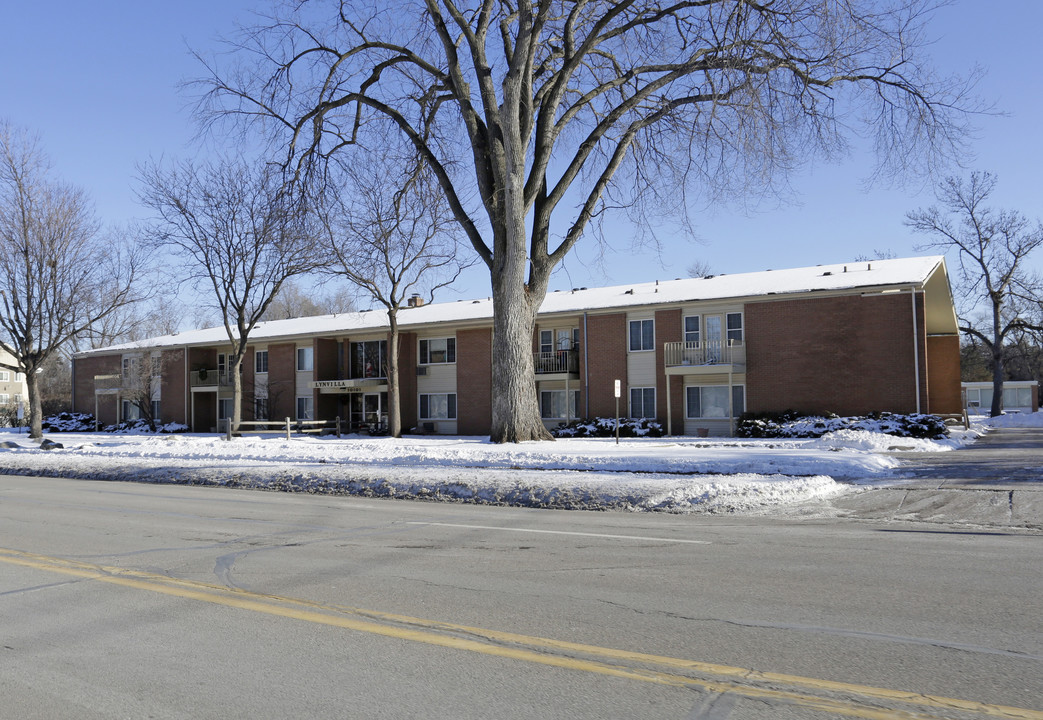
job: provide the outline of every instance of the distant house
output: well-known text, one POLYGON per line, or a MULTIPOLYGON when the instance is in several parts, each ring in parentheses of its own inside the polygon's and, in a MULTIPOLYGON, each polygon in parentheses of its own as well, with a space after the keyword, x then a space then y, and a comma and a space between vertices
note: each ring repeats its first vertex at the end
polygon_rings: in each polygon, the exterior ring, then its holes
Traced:
MULTIPOLYGON (((1031 413, 1039 410, 1039 381, 1005 381, 1003 385, 1002 408, 1005 412, 1026 412, 1031 413)), ((972 414, 990 414, 994 393, 994 386, 992 382, 963 382, 962 387, 967 411, 972 414)))
MULTIPOLYGON (((955 413, 962 412, 957 322, 944 258, 919 257, 550 292, 541 307, 533 339, 534 369, 532 385, 548 428, 578 417, 614 416, 614 380, 622 384, 621 415, 657 419, 672 434, 729 434, 741 412, 796 410, 856 415, 873 411, 955 413)), ((255 328, 243 370, 244 418, 342 418, 358 424, 383 422, 387 412, 386 362, 388 323, 382 310, 266 322, 255 328)), ((492 302, 485 298, 427 305, 415 300, 400 312, 403 428, 445 434, 488 434, 491 422, 492 302)), ((80 353, 74 359, 74 403, 77 411, 97 412, 103 424, 116 421, 123 368, 146 353, 161 355, 162 376, 151 396, 162 421, 187 423, 196 431, 215 431, 232 412, 226 331, 217 327, 80 353)))
MULTIPOLYGON (((28 416, 28 393, 27 384, 23 373, 0 368, 0 411, 9 417, 14 417, 20 403, 28 416)), ((0 361, 9 364, 14 364, 14 357, 5 351, 0 350, 0 361)))

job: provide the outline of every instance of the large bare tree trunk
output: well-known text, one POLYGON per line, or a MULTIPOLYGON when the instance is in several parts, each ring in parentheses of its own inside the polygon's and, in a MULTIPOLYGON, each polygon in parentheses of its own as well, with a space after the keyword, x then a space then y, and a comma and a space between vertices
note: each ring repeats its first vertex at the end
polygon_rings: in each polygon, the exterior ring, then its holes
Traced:
POLYGON ((523 251, 507 261, 514 264, 509 271, 493 275, 493 304, 494 328, 492 354, 492 422, 489 438, 496 443, 554 439, 541 420, 535 385, 535 373, 532 342, 537 311, 545 295, 546 281, 534 290, 514 275, 524 274, 527 265, 523 251))
POLYGON ((27 387, 29 398, 29 421, 30 430, 29 437, 35 439, 40 439, 43 437, 42 428, 42 409, 40 392, 38 379, 35 366, 29 371, 27 368, 26 376, 27 387))
POLYGON ((392 308, 388 312, 390 327, 389 349, 387 357, 388 403, 388 430, 389 436, 399 438, 402 434, 399 367, 399 357, 400 335, 397 320, 397 310, 392 308))

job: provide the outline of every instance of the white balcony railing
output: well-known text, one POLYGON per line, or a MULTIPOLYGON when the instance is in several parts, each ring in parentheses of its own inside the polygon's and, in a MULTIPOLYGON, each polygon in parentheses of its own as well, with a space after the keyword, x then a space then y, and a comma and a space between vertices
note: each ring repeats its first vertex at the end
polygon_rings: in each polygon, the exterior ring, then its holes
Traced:
POLYGON ((702 341, 700 342, 669 342, 664 344, 664 359, 666 367, 715 365, 722 364, 745 364, 745 347, 742 342, 730 341, 702 341))

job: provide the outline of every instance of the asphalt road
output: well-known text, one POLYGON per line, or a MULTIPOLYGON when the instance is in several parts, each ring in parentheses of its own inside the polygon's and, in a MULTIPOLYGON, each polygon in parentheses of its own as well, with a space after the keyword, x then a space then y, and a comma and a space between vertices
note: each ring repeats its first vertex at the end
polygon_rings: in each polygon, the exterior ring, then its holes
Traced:
POLYGON ((1039 532, 1029 529, 988 530, 913 523, 569 512, 0 476, 0 718, 640 718, 1043 718, 1043 608, 1039 532))

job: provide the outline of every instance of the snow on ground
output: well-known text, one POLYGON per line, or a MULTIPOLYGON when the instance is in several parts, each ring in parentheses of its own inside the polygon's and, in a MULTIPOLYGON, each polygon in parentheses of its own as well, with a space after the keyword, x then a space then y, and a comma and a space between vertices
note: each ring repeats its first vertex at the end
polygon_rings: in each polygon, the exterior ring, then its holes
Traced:
POLYGON ((886 453, 893 450, 946 451, 972 440, 984 430, 979 426, 969 431, 954 430, 951 439, 936 441, 898 438, 871 431, 838 431, 816 439, 740 439, 652 438, 606 439, 560 439, 552 443, 495 444, 478 437, 408 437, 399 439, 358 436, 334 437, 250 435, 228 441, 215 435, 174 435, 58 433, 47 436, 64 447, 45 451, 23 434, 0 431, 0 469, 13 473, 111 480, 208 485, 272 490, 458 501, 575 509, 752 512, 834 496, 889 479, 898 461, 886 453))

